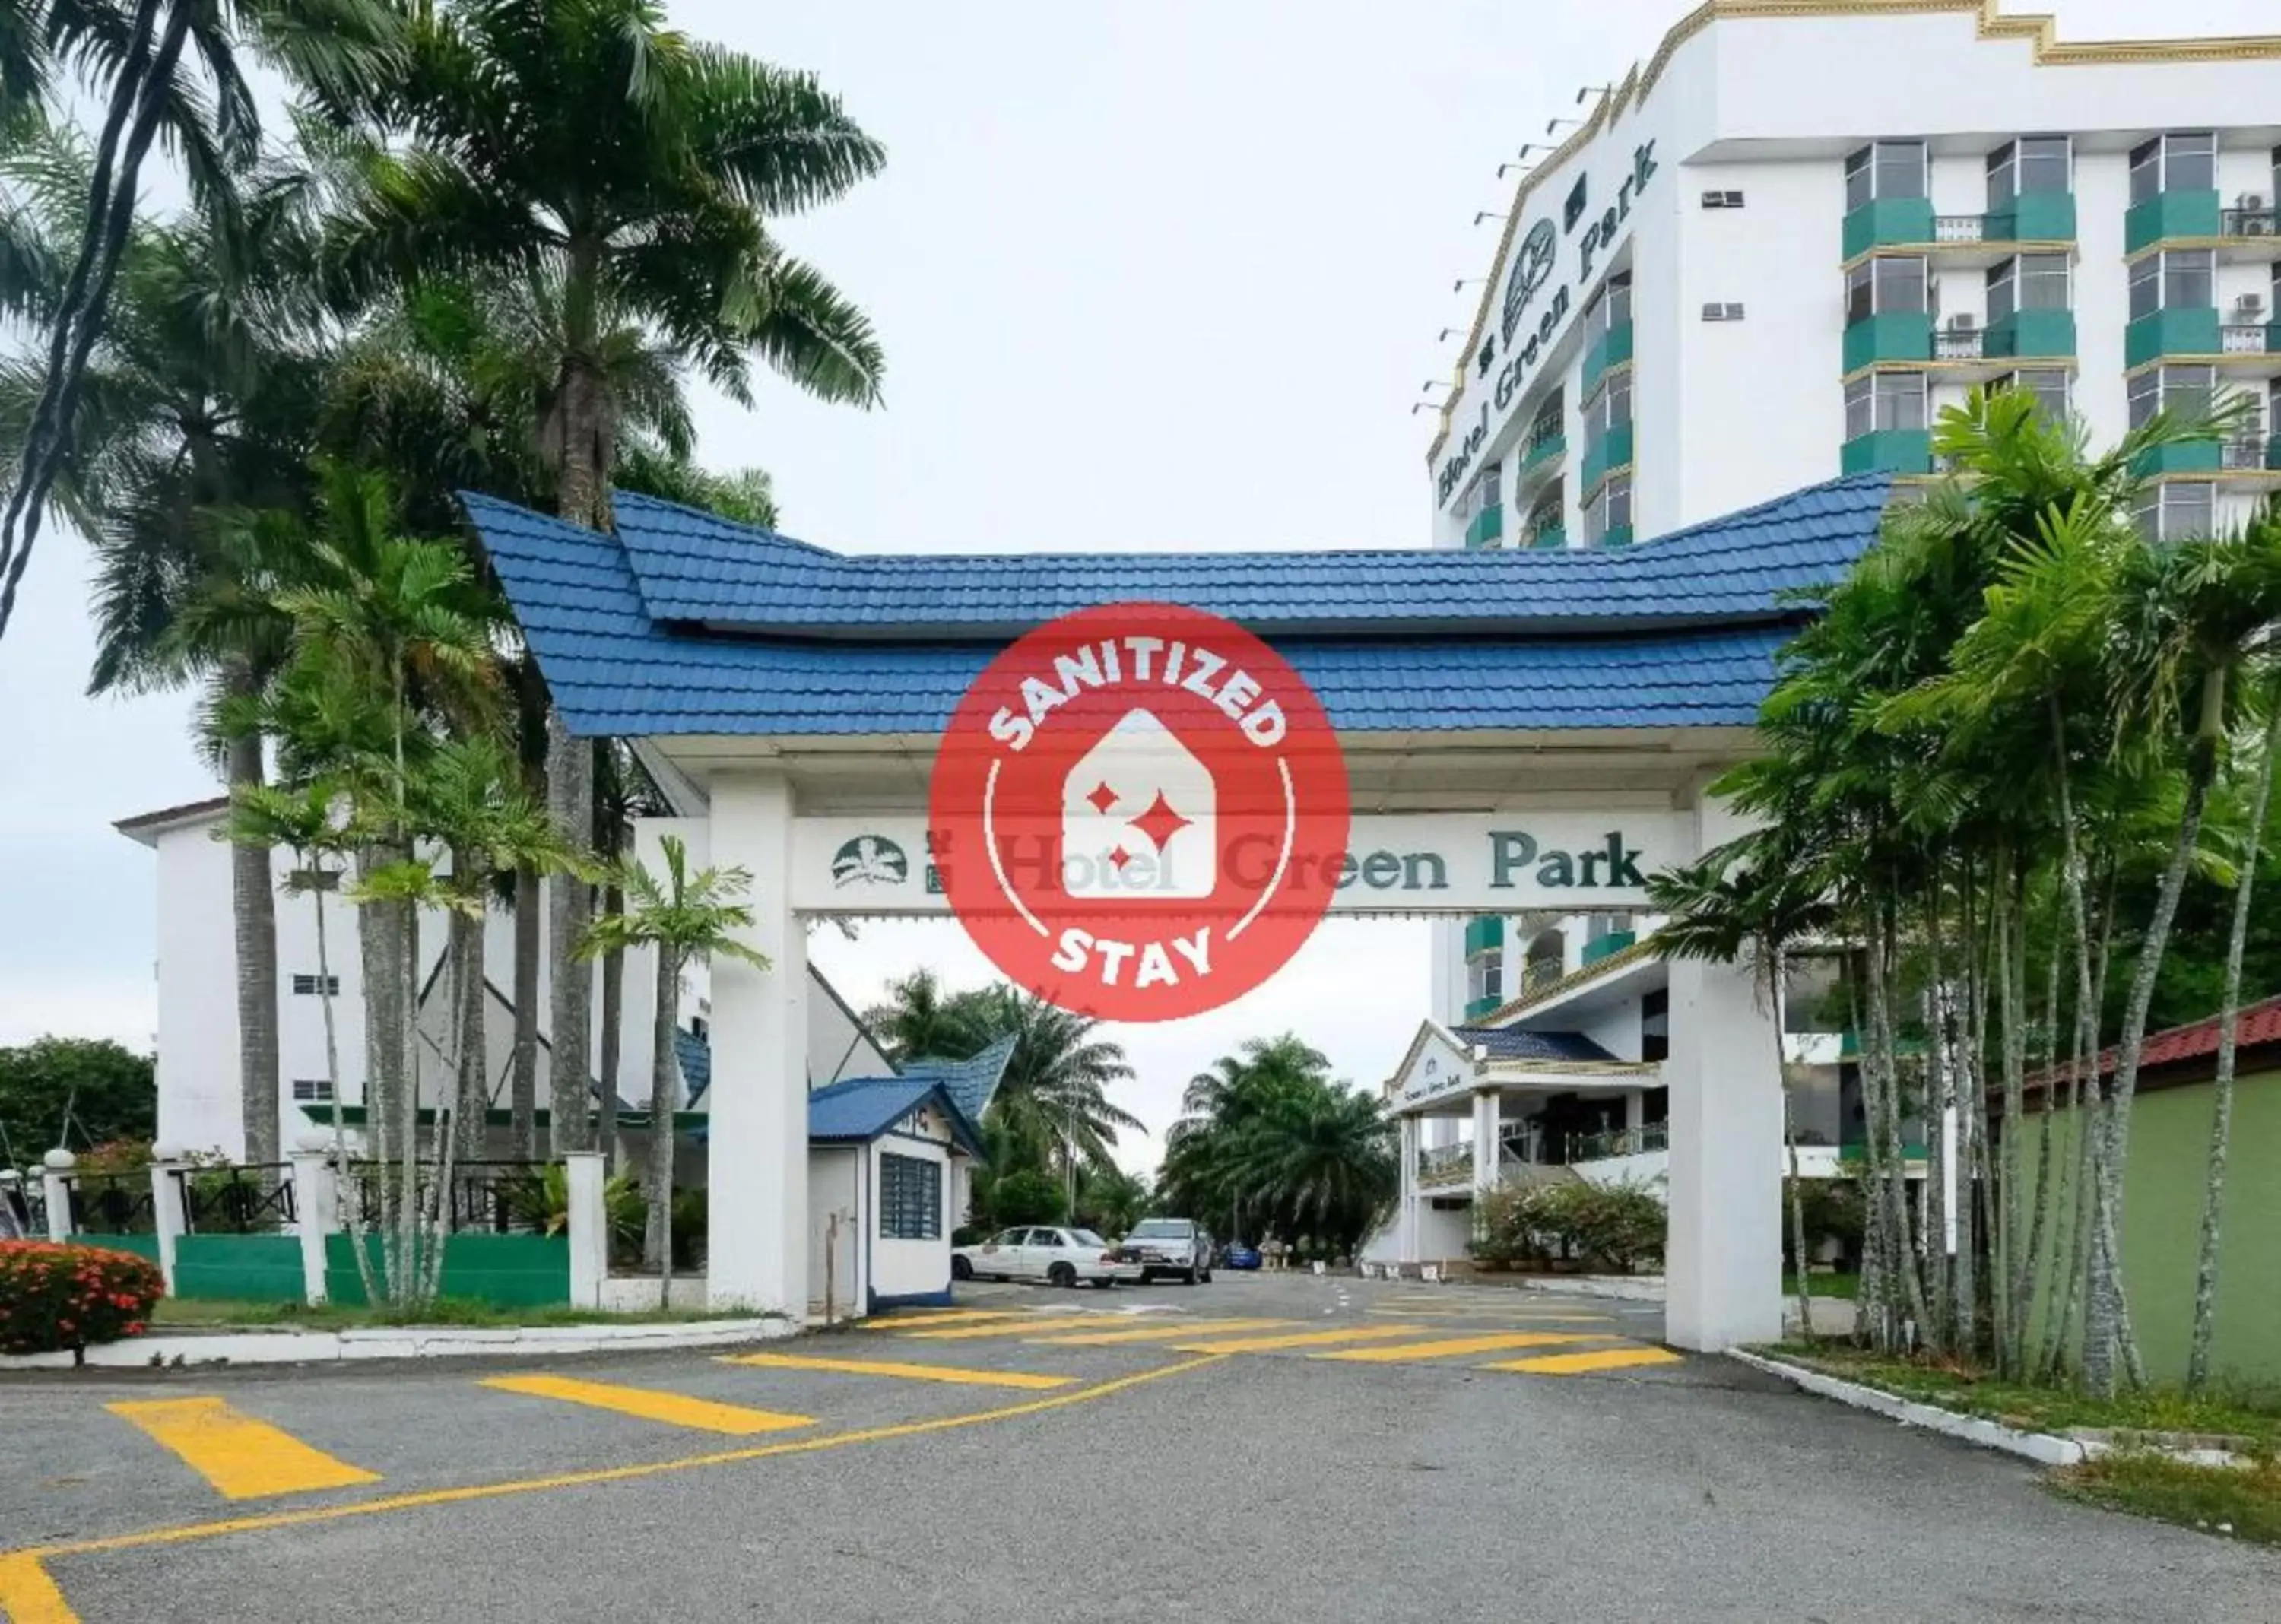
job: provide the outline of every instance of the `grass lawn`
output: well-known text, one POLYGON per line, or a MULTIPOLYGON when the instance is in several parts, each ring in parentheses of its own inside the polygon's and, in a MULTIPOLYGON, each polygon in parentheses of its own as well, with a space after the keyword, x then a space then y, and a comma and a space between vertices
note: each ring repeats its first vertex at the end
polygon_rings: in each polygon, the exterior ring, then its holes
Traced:
POLYGON ((476 1300, 438 1299, 416 1311, 379 1308, 222 1300, 188 1300, 168 1297, 155 1305, 149 1322, 153 1332, 192 1328, 265 1328, 334 1330, 376 1326, 554 1326, 592 1324, 677 1323, 752 1316, 747 1311, 684 1309, 624 1313, 607 1313, 559 1306, 506 1309, 476 1300))
MULTIPOLYGON (((1811 1295, 1818 1298, 1852 1300, 1858 1295, 1860 1275, 1852 1272, 1813 1272, 1806 1277, 1811 1295)), ((1783 1292, 1786 1299, 1794 1300, 1798 1290, 1795 1273, 1784 1273, 1783 1292)))
POLYGON ((2251 1469, 2200 1467, 2148 1453, 2111 1455, 2053 1473, 2052 1487, 2063 1496, 2268 1545, 2281 1545, 2281 1461, 2269 1456, 2251 1469))

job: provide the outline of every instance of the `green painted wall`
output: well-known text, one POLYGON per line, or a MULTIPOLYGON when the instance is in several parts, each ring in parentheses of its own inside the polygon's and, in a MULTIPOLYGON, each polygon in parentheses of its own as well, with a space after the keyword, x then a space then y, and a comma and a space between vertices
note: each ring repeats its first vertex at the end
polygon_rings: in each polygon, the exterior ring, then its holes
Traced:
MULTIPOLYGON (((503 1307, 563 1305, 569 1302, 569 1249, 568 1236, 457 1234, 447 1240, 440 1285, 442 1296, 484 1301, 503 1307)), ((327 1237, 327 1290, 333 1303, 360 1306, 365 1300, 349 1236, 338 1233, 327 1237)), ((367 1234, 366 1240, 375 1265, 382 1254, 380 1238, 367 1234)))
POLYGON ((271 1303, 301 1303, 305 1297, 298 1236, 290 1235, 186 1235, 177 1239, 174 1295, 183 1298, 210 1298, 271 1303))
MULTIPOLYGON (((2214 1090, 2202 1085, 2140 1094, 2134 1102, 2124 1195, 2122 1242, 2125 1283, 2135 1329, 2152 1379, 2174 1382, 2184 1377, 2189 1342, 2214 1090)), ((2223 1208, 2213 1363, 2216 1370, 2262 1381, 2281 1380, 2281 1181, 2272 1171, 2281 1164, 2281 1073, 2269 1072, 2238 1081, 2223 1208)), ((2053 1117, 2054 1218, 2071 1212, 2080 1143, 2072 1112, 2053 1117)), ((2037 1317, 2052 1304, 2058 1263, 2047 1243, 2037 1317)), ((2031 1119, 2023 1148, 2031 1181, 2040 1133, 2031 1119)))

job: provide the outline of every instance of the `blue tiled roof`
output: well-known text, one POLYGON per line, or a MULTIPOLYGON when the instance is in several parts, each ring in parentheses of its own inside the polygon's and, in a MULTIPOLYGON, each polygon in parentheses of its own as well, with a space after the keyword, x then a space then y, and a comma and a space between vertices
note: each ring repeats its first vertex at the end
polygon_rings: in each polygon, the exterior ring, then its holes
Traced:
POLYGON ((847 1079, 809 1093, 809 1135, 812 1142, 863 1143, 875 1140, 930 1100, 942 1106, 956 1141, 971 1155, 982 1155, 979 1138, 971 1122, 939 1081, 924 1078, 900 1077, 847 1079))
POLYGON ((706 1040, 691 1032, 677 1027, 674 1036, 674 1046, 683 1083, 682 1096, 685 1109, 695 1106, 703 1097, 710 1083, 710 1059, 709 1046, 706 1040))
POLYGON ((970 1059, 955 1061, 927 1056, 903 1063, 899 1070, 905 1078, 926 1079, 941 1083, 960 1109, 972 1121, 978 1123, 997 1087, 1017 1041, 1017 1035, 1007 1035, 970 1059))
POLYGON ((1586 1035, 1576 1032, 1525 1030, 1505 1027, 1457 1026, 1451 1031, 1461 1041, 1484 1048, 1492 1061, 1582 1062, 1614 1062, 1618 1057, 1586 1035))
POLYGON ((1872 541, 1887 489, 1883 476, 1860 476, 1819 486, 1639 548, 1558 553, 1353 552, 851 560, 631 495, 620 499, 622 541, 483 497, 465 499, 568 725, 578 736, 934 734, 1002 638, 1071 607, 1148 594, 1213 610, 1266 631, 1346 731, 1717 726, 1751 723, 1796 614, 1775 600, 1781 590, 1834 580, 1872 541), (709 631, 690 623, 707 618, 746 630, 709 631))

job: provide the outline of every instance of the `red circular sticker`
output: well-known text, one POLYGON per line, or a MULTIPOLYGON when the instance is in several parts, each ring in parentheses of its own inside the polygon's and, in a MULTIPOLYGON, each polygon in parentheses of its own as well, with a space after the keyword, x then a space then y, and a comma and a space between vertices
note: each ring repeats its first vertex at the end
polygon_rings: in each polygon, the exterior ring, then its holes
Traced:
POLYGON ((1197 610, 1158 603, 1126 603, 1069 614, 1028 633, 994 659, 967 691, 947 726, 931 784, 931 855, 952 907, 980 948, 1013 980, 1064 1008, 1119 1022, 1176 1019, 1222 1006, 1261 984, 1293 955, 1320 920, 1334 892, 1349 833, 1349 781, 1323 706, 1280 654, 1230 621, 1197 610))

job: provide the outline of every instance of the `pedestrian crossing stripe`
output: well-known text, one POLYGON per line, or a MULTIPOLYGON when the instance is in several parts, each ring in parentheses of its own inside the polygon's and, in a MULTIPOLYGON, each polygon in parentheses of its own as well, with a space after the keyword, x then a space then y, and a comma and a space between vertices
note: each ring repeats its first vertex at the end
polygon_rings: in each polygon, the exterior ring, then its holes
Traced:
POLYGON ((847 1373, 963 1385, 988 1386, 1035 1390, 1055 1388, 1074 1384, 1075 1377, 1011 1371, 963 1369, 924 1364, 865 1360, 769 1353, 722 1356, 722 1363, 760 1368, 847 1373))
POLYGON ((876 1331, 906 1331, 955 1324, 1017 1319, 1026 1317, 1017 1311, 994 1310, 904 1311, 870 1318, 860 1323, 862 1329, 876 1331))
POLYGON ((1012 1320, 938 1329, 928 1328, 908 1330, 902 1334, 905 1340, 954 1341, 1027 1334, 1032 1332, 1085 1327, 1102 1328, 1131 1323, 1127 1317, 1102 1314, 1086 1314, 1069 1316, 1020 1316, 1012 1320))
POLYGON ((1473 1321, 1490 1320, 1515 1324, 1611 1323, 1614 1317, 1606 1313, 1549 1311, 1485 1308, 1477 1309, 1443 1310, 1373 1308, 1365 1311, 1369 1316, 1411 1319, 1473 1321))
POLYGON ((1610 1333, 1508 1332, 1479 1334, 1428 1342, 1323 1352, 1310 1356, 1316 1359, 1362 1363, 1394 1363, 1512 1349, 1609 1340, 1610 1333))
POLYGON ((1273 1351, 1289 1349, 1333 1346, 1340 1342, 1369 1341, 1425 1334, 1432 1327, 1412 1324, 1355 1326, 1344 1328, 1290 1334, 1211 1339, 1175 1344, 1175 1351, 1218 1354, 1273 1351))
POLYGON ((0 1557, 0 1617, 18 1624, 78 1624, 78 1615, 70 1608, 37 1557, 25 1552, 0 1557))
POLYGON ((552 1399, 683 1427, 740 1436, 793 1429, 815 1424, 811 1417, 749 1408, 663 1391, 544 1374, 529 1374, 484 1378, 479 1385, 502 1391, 552 1399))
POLYGON ((1544 1375, 1571 1375, 1612 1370, 1683 1363, 1681 1356, 1660 1348, 1637 1344, 1597 1351, 1528 1357, 1482 1365, 1482 1369, 1544 1375))
POLYGON ((1035 1345, 1079 1347, 1108 1346, 1167 1341, 1198 1334, 1218 1334, 1283 1327, 1298 1322, 1282 1319, 1186 1319, 1144 1326, 1138 1328, 1100 1332, 1084 1332, 1030 1339, 1035 1345))
POLYGON ((218 1396, 112 1403, 104 1406, 169 1450, 227 1497, 235 1500, 354 1486, 381 1481, 378 1474, 336 1458, 276 1427, 241 1412, 218 1396))

